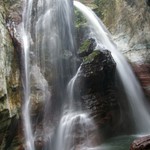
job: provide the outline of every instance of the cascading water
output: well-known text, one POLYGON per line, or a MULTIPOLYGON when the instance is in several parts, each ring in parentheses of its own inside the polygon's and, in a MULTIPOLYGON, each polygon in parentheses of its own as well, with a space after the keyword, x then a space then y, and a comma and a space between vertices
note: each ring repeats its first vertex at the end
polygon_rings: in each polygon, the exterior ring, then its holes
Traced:
POLYGON ((41 146, 45 149, 52 147, 57 150, 63 149, 64 150, 68 150, 75 145, 74 140, 78 141, 78 146, 82 147, 91 146, 90 141, 88 138, 88 134, 91 135, 95 130, 96 132, 96 127, 93 122, 90 118, 87 113, 83 113, 80 109, 76 110, 73 105, 74 96, 73 95, 74 84, 79 71, 76 73, 75 77, 72 78, 67 86, 66 82, 68 82, 72 75, 75 74, 76 64, 73 60, 71 67, 69 63, 65 63, 65 58, 64 54, 67 53, 67 55, 74 55, 76 46, 74 38, 73 20, 73 3, 68 0, 39 0, 35 2, 31 0, 26 0, 26 7, 24 11, 24 25, 23 30, 24 54, 24 99, 23 115, 24 121, 24 126, 26 145, 26 150, 35 150, 39 140, 40 141, 42 140, 46 142, 41 146), (53 146, 51 144, 51 134, 50 119, 51 109, 55 110, 57 105, 57 111, 55 115, 62 112, 60 121, 57 132, 56 139, 57 143, 53 146), (35 124, 33 112, 34 112, 33 108, 36 102, 43 103, 39 105, 45 110, 42 110, 43 114, 40 114, 39 121, 37 118, 37 125, 35 124), (80 125, 81 129, 77 140, 75 136, 72 139, 68 140, 68 136, 74 133, 80 125), (53 101, 50 92, 50 86, 52 86, 56 96, 53 101), (68 103, 68 109, 64 109, 63 105, 67 105, 65 104, 68 103), (33 93, 37 93, 37 97, 32 97, 33 93), (85 137, 81 137, 84 131, 85 137), (51 108, 51 104, 53 105, 51 108), (66 137, 64 140, 64 136, 66 137))
MULTIPOLYGON (((67 86, 67 90, 69 102, 69 110, 73 111, 71 110, 74 109, 74 101, 75 103, 74 96, 74 85, 80 71, 80 67, 79 66, 78 70, 75 75, 69 82, 67 86)), ((79 109, 80 111, 80 108, 79 109)))
POLYGON ((25 10, 24 9, 23 20, 24 20, 23 25, 23 34, 22 32, 23 37, 24 55, 24 73, 25 73, 23 82, 24 94, 24 103, 23 112, 24 126, 24 130, 26 141, 26 149, 30 150, 34 150, 34 140, 32 131, 30 115, 30 79, 29 62, 29 47, 30 49, 29 40, 30 39, 28 33, 28 29, 29 31, 31 27, 29 21, 31 19, 32 1, 33 0, 29 0, 31 1, 26 2, 26 6, 27 6, 25 10), (25 19, 28 18, 28 20, 25 19), (27 11, 27 15, 26 13, 27 11))
POLYGON ((106 28, 101 21, 95 14, 92 10, 81 3, 77 1, 74 1, 74 3, 75 7, 81 11, 87 20, 89 24, 89 26, 91 30, 91 36, 95 37, 97 42, 97 47, 104 50, 105 49, 106 49, 110 50, 114 59, 117 64, 117 70, 119 74, 125 90, 132 113, 134 122, 137 132, 138 133, 144 133, 146 134, 150 132, 150 115, 147 106, 145 98, 141 88, 135 76, 126 60, 123 56, 117 49, 115 45, 112 41, 110 37, 111 37, 109 33, 106 28))
POLYGON ((62 116, 58 130, 58 139, 57 137, 58 142, 56 148, 56 150, 63 150, 82 149, 86 149, 96 147, 98 143, 96 143, 96 140, 100 140, 98 138, 97 128, 92 120, 88 115, 87 113, 81 112, 70 112, 70 111, 68 112, 62 116))
MULTIPOLYGON (((38 0, 34 3, 33 0, 26 0, 26 6, 24 12, 23 30, 24 56, 24 80, 23 84, 24 90, 24 104, 23 109, 24 129, 26 144, 26 150, 36 150, 36 138, 39 137, 41 144, 41 137, 45 143, 41 146, 46 150, 52 147, 54 150, 87 149, 93 148, 98 145, 92 142, 98 140, 97 127, 89 116, 87 112, 83 112, 80 107, 76 108, 75 106, 75 102, 78 97, 74 91, 74 85, 80 72, 80 68, 75 75, 76 67, 75 60, 69 61, 73 64, 67 63, 64 57, 73 56, 75 52, 76 46, 74 38, 73 19, 73 6, 72 1, 66 0, 38 0), (38 100, 41 104, 43 114, 36 121, 40 128, 37 129, 33 126, 36 126, 32 112, 33 106, 38 100), (53 135, 54 129, 50 127, 51 117, 51 110, 52 108, 55 114, 62 114, 57 118, 60 119, 59 124, 57 128, 56 135, 53 135), (53 87, 53 92, 55 92, 55 97, 51 96, 51 87, 53 87), (51 136, 56 139, 52 146, 51 144, 51 136), (37 97, 32 97, 33 93, 37 93, 37 97), (34 88, 32 81, 36 84, 34 88), (75 76, 70 80, 74 73, 75 76), (67 104, 67 108, 63 106, 67 104)), ((150 126, 149 116, 142 102, 144 98, 143 94, 129 66, 121 54, 114 49, 116 49, 113 43, 109 40, 107 31, 104 26, 93 13, 93 12, 79 2, 74 2, 75 6, 83 13, 89 22, 92 32, 95 37, 100 48, 111 50, 113 56, 118 66, 117 68, 123 83, 130 102, 133 107, 132 110, 136 115, 134 116, 136 125, 139 132, 145 132, 149 131, 149 124, 150 126), (136 103, 133 101, 136 100, 136 103)))
MULTIPOLYGON (((24 102, 23 111, 24 125, 24 129, 26 144, 26 150, 32 150, 36 149, 35 146, 35 140, 36 136, 44 136, 44 139, 48 139, 50 135, 49 130, 48 132, 40 131, 40 133, 35 129, 33 134, 33 122, 31 117, 33 109, 32 106, 35 98, 40 99, 39 102, 44 103, 39 107, 44 107, 43 115, 41 115, 43 119, 39 121, 40 126, 42 126, 44 131, 49 127, 49 115, 51 102, 50 99, 50 94, 48 84, 51 81, 45 79, 46 74, 50 74, 51 77, 51 72, 53 69, 53 77, 54 83, 58 93, 58 98, 60 102, 63 101, 61 97, 64 97, 64 90, 65 85, 64 80, 64 73, 68 67, 65 63, 64 67, 61 59, 63 56, 64 50, 67 50, 74 54, 75 45, 73 33, 73 21, 69 19, 73 19, 72 12, 72 3, 66 0, 42 0, 44 1, 39 0, 35 2, 31 0, 25 0, 25 6, 23 22, 23 29, 22 36, 23 34, 24 52, 24 77, 23 81, 24 91, 24 102), (37 97, 32 97, 33 93, 37 92, 37 97), (36 85, 36 87, 32 86, 33 79, 36 85), (45 135, 40 135, 43 133, 45 135)), ((69 76, 72 73, 68 72, 69 76)))
POLYGON ((79 73, 80 73, 80 68, 79 66, 78 70, 75 75, 69 82, 67 86, 68 107, 68 108, 63 110, 63 112, 59 125, 57 133, 57 140, 58 142, 56 144, 55 150, 68 150, 77 149, 84 150, 90 148, 96 147, 98 143, 98 140, 96 144, 96 140, 100 139, 99 138, 99 136, 97 133, 97 128, 94 122, 87 112, 83 112, 81 109, 80 105, 75 106, 76 104, 75 96, 77 98, 79 98, 74 91, 74 86, 79 73), (95 143, 92 142, 95 141, 95 143))

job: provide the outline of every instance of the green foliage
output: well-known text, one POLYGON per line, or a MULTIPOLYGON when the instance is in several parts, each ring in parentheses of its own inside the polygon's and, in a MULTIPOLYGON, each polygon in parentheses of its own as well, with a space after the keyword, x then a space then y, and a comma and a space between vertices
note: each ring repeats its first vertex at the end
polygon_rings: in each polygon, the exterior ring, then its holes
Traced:
POLYGON ((104 8, 106 1, 107 0, 94 0, 94 2, 98 7, 99 8, 95 10, 95 12, 102 20, 104 17, 103 6, 104 8))
POLYGON ((107 0, 94 0, 94 2, 98 7, 99 8, 95 10, 95 12, 101 19, 105 19, 104 18, 107 14, 108 12, 112 12, 114 8, 115 1, 107 0))
POLYGON ((78 11, 75 7, 75 25, 76 27, 80 27, 82 25, 86 23, 86 19, 85 18, 80 11, 78 11))

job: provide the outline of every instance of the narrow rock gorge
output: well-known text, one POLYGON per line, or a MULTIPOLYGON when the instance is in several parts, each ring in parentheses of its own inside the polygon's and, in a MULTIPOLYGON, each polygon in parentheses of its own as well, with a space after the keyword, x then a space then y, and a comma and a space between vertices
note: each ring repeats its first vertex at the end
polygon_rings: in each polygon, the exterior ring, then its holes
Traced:
MULTIPOLYGON (((29 69, 30 81, 29 109, 30 127, 32 131, 34 149, 29 147, 26 137, 26 129, 24 118, 23 109, 25 101, 25 95, 24 90, 25 86, 23 81, 26 75, 23 60, 25 56, 23 40, 23 12, 26 12, 25 5, 30 5, 29 1, 21 0, 0 0, 0 101, 0 149, 5 150, 59 150, 59 145, 63 150, 78 149, 101 149, 100 144, 107 142, 116 136, 123 135, 129 135, 135 132, 134 124, 128 102, 126 101, 127 97, 117 71, 117 64, 113 57, 110 49, 103 49, 97 46, 97 40, 93 38, 93 34, 85 18, 78 9, 73 7, 72 1, 62 0, 62 4, 60 1, 40 1, 32 2, 31 12, 24 16, 31 14, 30 18, 25 18, 25 21, 29 21, 31 25, 30 31, 27 35, 30 49, 29 55, 30 59, 29 69), (68 121, 65 117, 70 111, 70 99, 74 100, 71 114, 75 113, 68 121), (70 143, 75 145, 69 147, 61 146, 61 142, 65 142, 65 136, 70 143), (69 21, 70 16, 74 19, 74 23, 69 21), (89 126, 89 120, 94 120, 89 126), (62 130, 66 124, 65 132, 62 130), (62 141, 61 140, 62 133, 64 133, 62 141), (71 86, 68 85, 72 79, 71 86), (72 29, 73 24, 76 28, 72 29), (69 121, 72 123, 69 127, 69 121), (75 142, 71 141, 72 137, 75 142), (72 41, 76 41, 74 45, 72 41), (56 53, 52 53, 55 49, 56 53), (77 108, 77 112, 73 111, 77 108), (61 120, 65 121, 61 124, 61 120), (66 93, 70 91, 71 94, 66 93)), ((148 100, 150 100, 150 21, 150 0, 143 1, 135 0, 81 0, 81 2, 90 7, 102 20, 110 32, 113 40, 116 44, 119 50, 126 57, 138 79, 148 100)), ((138 137, 132 137, 127 149, 122 150, 134 150, 147 149, 150 147, 149 140, 149 136, 131 142, 138 137)))

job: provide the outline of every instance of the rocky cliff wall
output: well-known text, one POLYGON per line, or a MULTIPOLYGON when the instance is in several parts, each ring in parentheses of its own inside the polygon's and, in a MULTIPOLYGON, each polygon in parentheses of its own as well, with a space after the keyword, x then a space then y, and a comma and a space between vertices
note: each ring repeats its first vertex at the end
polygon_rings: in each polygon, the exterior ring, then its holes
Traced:
POLYGON ((15 139, 19 138, 18 137, 18 126, 20 113, 21 105, 21 93, 20 66, 20 55, 21 51, 19 43, 16 39, 14 35, 16 31, 15 26, 19 23, 18 16, 16 11, 13 10, 17 10, 17 3, 14 3, 14 1, 6 1, 0 0, 0 149, 6 149, 9 147, 13 146, 20 141, 15 139))
POLYGON ((106 18, 104 16, 104 21, 112 33, 114 40, 119 48, 129 61, 130 62, 132 63, 133 69, 135 72, 142 85, 145 92, 148 98, 150 98, 150 78, 149 80, 150 72, 150 21, 150 8, 146 1, 134 0, 128 0, 122 1, 115 1, 115 3, 114 8, 110 6, 109 7, 114 10, 113 16, 111 20, 107 15, 112 16, 108 13, 106 13, 106 18))

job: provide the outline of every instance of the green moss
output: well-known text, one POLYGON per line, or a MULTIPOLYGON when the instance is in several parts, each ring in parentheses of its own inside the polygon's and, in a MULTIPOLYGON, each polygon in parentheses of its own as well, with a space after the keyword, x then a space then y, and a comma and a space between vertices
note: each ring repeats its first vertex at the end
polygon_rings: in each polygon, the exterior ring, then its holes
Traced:
POLYGON ((92 62, 95 58, 97 56, 101 53, 100 52, 99 50, 96 50, 94 51, 89 55, 83 58, 83 62, 84 64, 92 62))
POLYGON ((92 42, 88 39, 89 40, 85 40, 79 49, 79 53, 88 52, 89 47, 91 43, 92 42))
POLYGON ((75 27, 77 28, 83 25, 87 22, 85 18, 80 11, 75 8, 75 27))
POLYGON ((3 0, 5 5, 10 6, 15 4, 20 1, 18 0, 3 0))
POLYGON ((99 8, 95 10, 95 12, 102 20, 104 16, 104 8, 106 4, 105 0, 96 0, 94 1, 95 5, 99 8))

